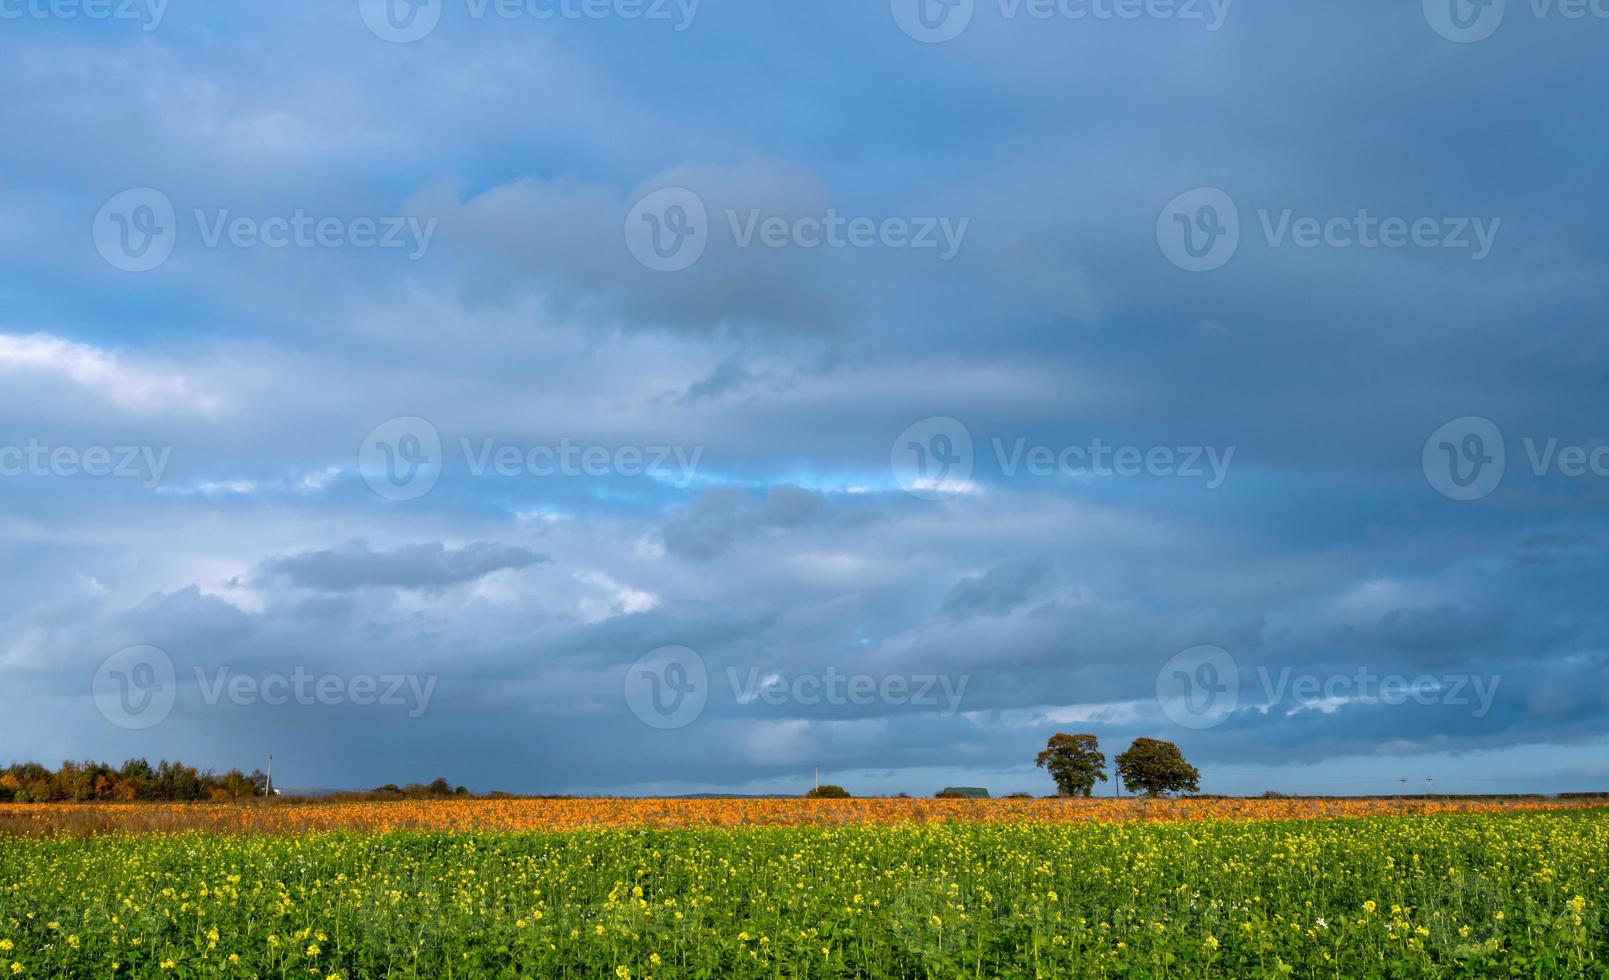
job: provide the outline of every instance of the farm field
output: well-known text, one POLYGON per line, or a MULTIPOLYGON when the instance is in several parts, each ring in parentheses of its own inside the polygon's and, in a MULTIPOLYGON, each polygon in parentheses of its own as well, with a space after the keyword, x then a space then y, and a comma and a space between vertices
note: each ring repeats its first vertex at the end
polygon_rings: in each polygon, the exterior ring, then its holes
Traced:
MULTIPOLYGON (((810 825, 670 828, 622 825, 588 829, 324 829, 301 833, 58 833, 0 838, 0 976, 616 976, 1196 976, 1609 975, 1609 809, 1424 803, 1420 812, 1295 819, 1280 809, 1303 801, 1186 801, 1139 811, 1133 803, 1052 807, 1053 819, 959 820, 965 811, 923 810, 930 822, 892 820, 889 812, 820 809, 810 825), (1253 819, 1223 819, 1206 805, 1253 804, 1253 819)), ((555 802, 633 807, 673 801, 497 801, 411 804, 417 811, 465 806, 524 820, 555 802)), ((386 825, 406 803, 258 807, 265 811, 370 808, 372 828, 386 825)), ((674 801, 753 807, 752 817, 801 801, 674 801)), ((1010 813, 1042 800, 969 804, 1010 813)))
POLYGON ((281 801, 249 803, 0 804, 0 836, 125 832, 303 833, 322 830, 478 830, 499 831, 566 830, 624 827, 667 828, 976 822, 1093 822, 1304 819, 1402 814, 1534 811, 1602 806, 1603 800, 1384 797, 1340 798, 1027 799, 1011 798, 979 800, 916 798, 805 799, 793 798, 677 799, 665 798, 479 799, 375 802, 281 801))

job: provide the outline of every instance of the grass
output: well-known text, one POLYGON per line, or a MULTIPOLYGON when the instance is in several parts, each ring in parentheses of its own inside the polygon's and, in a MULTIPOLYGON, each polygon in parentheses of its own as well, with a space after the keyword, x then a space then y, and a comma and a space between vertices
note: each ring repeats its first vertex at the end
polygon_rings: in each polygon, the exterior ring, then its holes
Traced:
POLYGON ((300 836, 171 834, 0 840, 0 972, 26 976, 574 976, 1200 976, 1609 975, 1609 809, 1497 814, 1464 813, 1291 821, 1164 823, 1019 823, 495 832, 321 832, 300 836))

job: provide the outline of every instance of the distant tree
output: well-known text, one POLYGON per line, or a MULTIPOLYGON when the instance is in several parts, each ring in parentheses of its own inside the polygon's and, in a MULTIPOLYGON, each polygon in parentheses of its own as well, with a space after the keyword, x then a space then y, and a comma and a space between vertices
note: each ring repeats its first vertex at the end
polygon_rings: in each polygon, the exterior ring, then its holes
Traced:
POLYGON ((211 793, 214 799, 234 801, 259 795, 257 779, 258 773, 248 776, 238 770, 231 770, 217 778, 216 784, 212 787, 211 793))
POLYGON ((77 763, 65 761, 55 775, 56 795, 60 798, 73 802, 85 802, 93 799, 95 779, 98 774, 96 762, 77 763))
POLYGON ((194 768, 175 761, 161 760, 156 771, 156 778, 160 798, 172 801, 187 801, 200 800, 207 795, 204 784, 212 779, 210 772, 204 776, 194 768))
POLYGON ((1156 797, 1172 792, 1199 792, 1199 770, 1185 761, 1179 749, 1174 743, 1146 738, 1137 738, 1127 750, 1116 757, 1115 762, 1125 787, 1130 791, 1143 791, 1147 796, 1156 797))
POLYGON ((120 781, 119 799, 130 802, 138 800, 154 800, 158 798, 158 790, 156 773, 145 758, 127 760, 118 773, 120 781))
POLYGON ((841 786, 830 784, 825 784, 809 790, 805 795, 806 798, 815 799, 844 799, 851 798, 851 794, 841 786))
POLYGON ((1073 735, 1058 733, 1048 740, 1046 749, 1037 756, 1036 765, 1046 768, 1056 783, 1061 796, 1091 796, 1096 780, 1107 781, 1105 770, 1106 758, 1099 750, 1097 737, 1091 733, 1073 735))
POLYGON ((147 801, 234 800, 261 794, 266 780, 259 771, 247 776, 234 769, 220 776, 209 770, 203 773, 181 763, 164 761, 155 769, 144 759, 129 760, 119 769, 94 761, 66 761, 54 772, 36 763, 19 763, 0 769, 0 799, 18 802, 126 802, 147 801))
POLYGON ((427 788, 428 794, 432 796, 447 796, 452 794, 452 786, 443 778, 439 777, 428 784, 427 788))

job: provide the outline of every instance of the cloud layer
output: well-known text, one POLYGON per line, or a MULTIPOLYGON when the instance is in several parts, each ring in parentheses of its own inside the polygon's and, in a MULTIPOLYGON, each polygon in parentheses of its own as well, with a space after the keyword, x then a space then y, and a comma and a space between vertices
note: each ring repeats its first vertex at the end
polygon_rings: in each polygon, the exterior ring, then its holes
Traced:
POLYGON ((926 792, 951 783, 1048 792, 1031 758, 1054 731, 1097 731, 1109 753, 1140 734, 1179 741, 1211 791, 1387 792, 1430 774, 1447 791, 1604 789, 1609 709, 1609 476, 1594 468, 1609 435, 1609 238, 1609 81, 1599 22, 1512 11, 1490 39, 1455 44, 1410 4, 1223 9, 1220 20, 1030 17, 982 3, 963 33, 940 44, 909 36, 886 5, 700 5, 685 25, 622 18, 484 19, 453 3, 428 37, 392 44, 366 26, 358 5, 295 1, 263 8, 168 9, 159 24, 24 17, 5 26, 0 149, 0 220, 29 232, 0 242, 0 672, 19 696, 1 729, 8 758, 164 756, 227 769, 272 753, 288 785, 361 786, 445 776, 481 789, 605 792, 798 791, 816 765, 859 792, 926 792), (240 703, 207 695, 218 672, 435 678, 423 712, 347 703, 240 703), (133 646, 157 648, 172 666, 173 708, 155 725, 130 725, 108 657, 133 646), (1220 190, 1238 211, 1238 243, 1221 268, 1187 272, 1169 233, 1209 234, 1225 216, 1164 209, 1200 187, 1220 190), (116 194, 148 187, 173 206, 172 255, 148 272, 117 265, 152 226, 143 212, 99 216, 116 194), (361 223, 397 221, 434 227, 427 248, 360 247, 361 223), (661 272, 640 256, 680 227, 702 237, 695 263, 661 272), (264 244, 300 219, 341 229, 330 244, 264 244), (639 208, 666 188, 692 194, 703 221, 639 208), (1484 458, 1503 475, 1472 500, 1450 479, 1484 458), (966 225, 951 255, 890 232, 966 225), (1488 254, 1444 244, 1460 221, 1492 230, 1488 254), (1379 244, 1384 219, 1428 223, 1401 248, 1379 244), (1455 426, 1490 419, 1504 445, 1455 426))

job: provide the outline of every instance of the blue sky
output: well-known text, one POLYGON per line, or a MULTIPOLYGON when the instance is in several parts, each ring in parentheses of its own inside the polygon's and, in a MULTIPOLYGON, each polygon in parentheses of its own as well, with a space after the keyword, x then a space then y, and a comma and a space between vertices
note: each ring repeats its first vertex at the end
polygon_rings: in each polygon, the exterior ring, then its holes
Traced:
POLYGON ((0 2, 0 454, 0 673, 12 693, 0 758, 167 757, 220 768, 274 762, 282 785, 354 787, 444 776, 480 789, 631 793, 797 792, 820 770, 855 791, 928 793, 950 783, 1049 792, 1032 757, 1054 731, 1095 731, 1110 755, 1139 735, 1177 740, 1211 792, 1379 792, 1575 790, 1609 786, 1609 449, 1609 22, 1595 9, 1536 2, 1186 3, 876 0, 855 4, 347 0, 248 6, 152 1, 108 6, 0 2))

